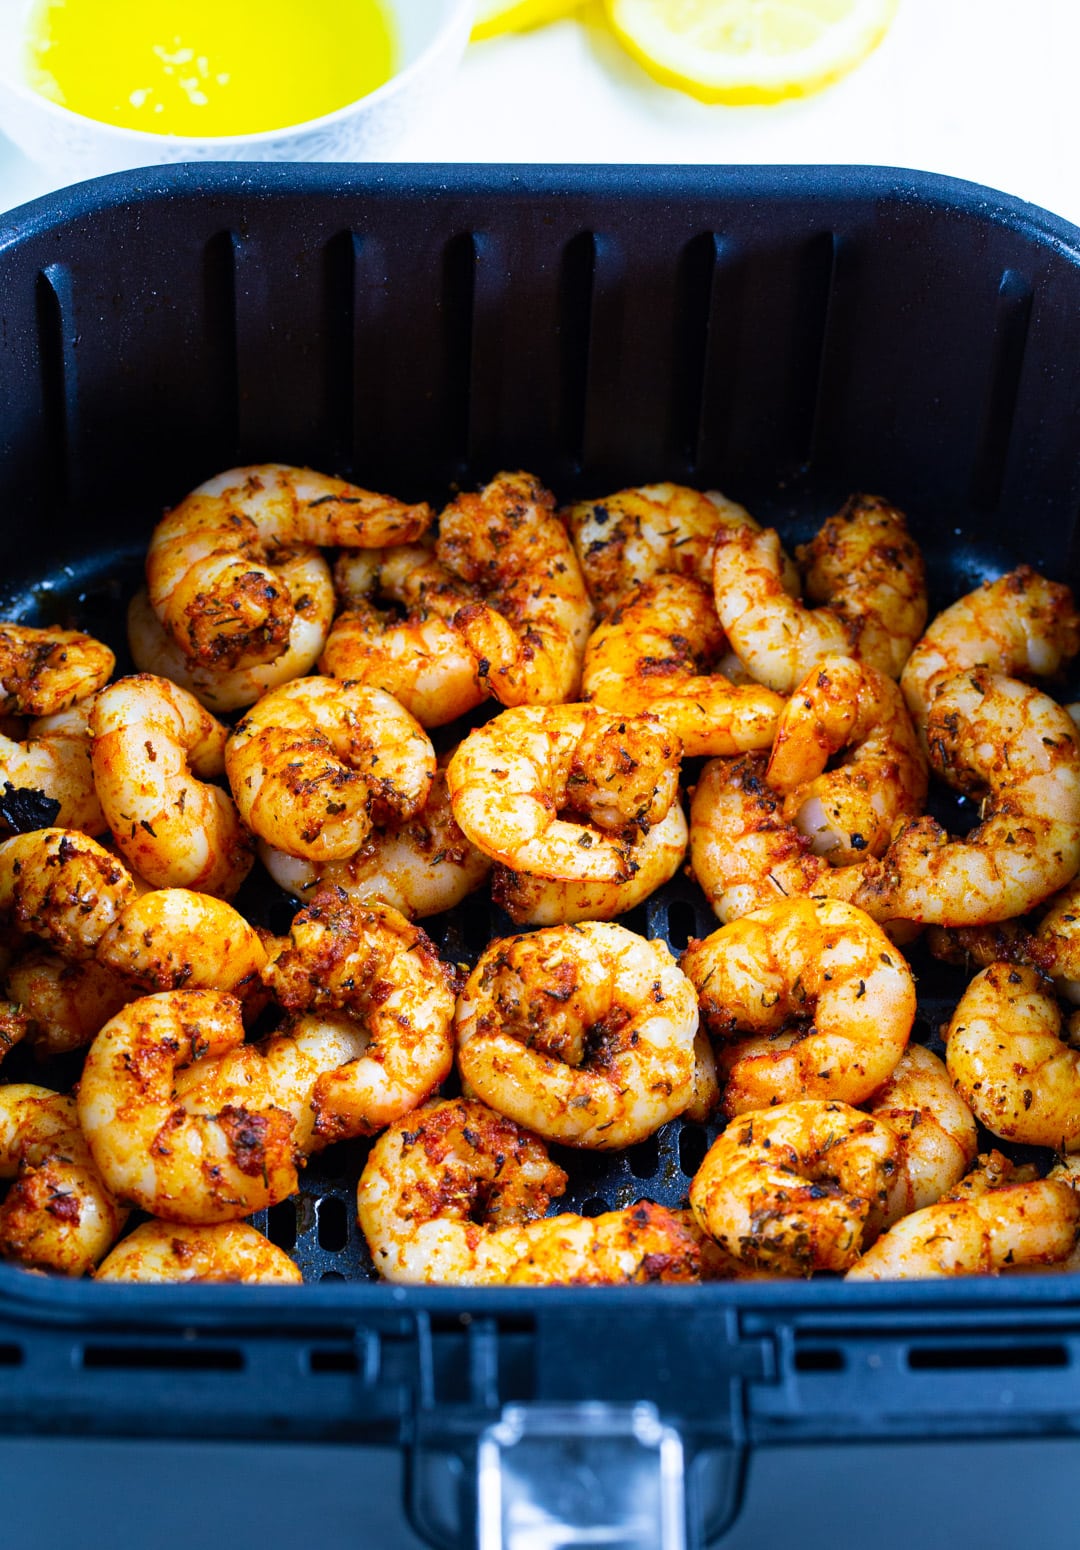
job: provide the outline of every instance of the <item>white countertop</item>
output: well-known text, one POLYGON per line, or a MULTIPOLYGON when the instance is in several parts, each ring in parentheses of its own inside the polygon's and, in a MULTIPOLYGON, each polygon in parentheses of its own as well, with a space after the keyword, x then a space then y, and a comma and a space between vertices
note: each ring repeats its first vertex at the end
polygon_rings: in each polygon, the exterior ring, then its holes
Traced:
MULTIPOLYGON (((710 107, 656 83, 622 50, 603 24, 599 0, 590 0, 578 18, 471 46, 456 76, 397 150, 399 159, 411 161, 747 163, 870 163, 917 168, 968 178, 1028 199, 1080 224, 1079 96, 1075 63, 1080 56, 1080 7, 1075 0, 902 0, 893 28, 877 51, 844 81, 813 98, 767 108, 710 107)), ((34 166, 0 136, 0 211, 69 181, 34 166)))

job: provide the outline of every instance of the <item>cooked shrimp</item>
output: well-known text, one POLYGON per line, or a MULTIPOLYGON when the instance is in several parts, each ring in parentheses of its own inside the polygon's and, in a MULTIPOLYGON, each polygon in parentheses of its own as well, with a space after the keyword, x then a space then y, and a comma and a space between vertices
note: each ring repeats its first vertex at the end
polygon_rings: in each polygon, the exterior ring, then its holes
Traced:
POLYGON ((26 741, 19 741, 0 735, 0 769, 2 780, 17 788, 37 790, 60 805, 52 821, 58 827, 79 830, 92 836, 99 836, 108 828, 96 791, 92 769, 89 715, 92 701, 84 700, 71 708, 32 721, 26 729, 26 741))
POLYGON ((891 1075, 907 1045, 916 1009, 915 983, 901 954, 873 921, 852 906, 833 900, 784 899, 727 924, 703 940, 690 943, 679 964, 697 990, 703 1024, 717 1043, 717 1064, 728 1077, 723 1102, 729 1116, 804 1097, 861 1104, 891 1075))
POLYGON ((981 1180, 973 1190, 965 1190, 963 1180, 949 1197, 904 1217, 883 1234, 848 1274, 848 1280, 884 1280, 991 1274, 1028 1265, 1037 1266, 1062 1260, 1073 1250, 1080 1227, 1080 1199, 1065 1181, 1049 1178, 987 1187, 981 1180))
POLYGON ((298 546, 370 547, 413 541, 431 524, 432 512, 427 505, 411 506, 308 469, 269 464, 229 470, 201 485, 157 525, 151 538, 146 567, 150 603, 165 629, 192 665, 225 671, 273 661, 291 648, 294 606, 289 586, 274 565, 281 550, 291 560, 298 546))
POLYGON ((910 536, 904 514, 877 496, 853 495, 838 513, 829 518, 811 542, 797 550, 797 560, 804 573, 806 596, 812 604, 826 604, 845 626, 853 656, 892 679, 897 679, 926 624, 928 607, 925 567, 921 551, 910 536))
POLYGON ((590 1218, 571 1213, 545 1218, 521 1230, 527 1246, 505 1279, 508 1285, 613 1285, 701 1281, 703 1251, 700 1234, 683 1218, 687 1215, 644 1200, 629 1207, 590 1218))
POLYGON ((483 884, 491 869, 492 861, 468 841, 454 819, 446 782, 445 764, 439 763, 426 805, 418 815, 404 824, 374 828, 357 853, 342 860, 320 863, 292 856, 261 841, 258 853, 276 884, 304 902, 324 888, 339 888, 356 903, 382 901, 412 919, 425 918, 452 908, 483 884))
POLYGON ((922 818, 902 829, 876 871, 870 872, 856 902, 874 913, 919 922, 957 926, 990 924, 1024 913, 1068 883, 1080 868, 1080 752, 1075 724, 1053 700, 1016 680, 976 668, 939 683, 928 715, 927 736, 933 770, 961 791, 982 797, 982 822, 962 840, 951 840, 935 819, 922 818))
POLYGON ((309 677, 286 684, 264 696, 236 727, 226 747, 225 760, 230 785, 243 818, 256 834, 273 846, 314 861, 342 859, 357 852, 375 823, 408 821, 424 808, 433 782, 436 760, 430 741, 417 721, 386 692, 325 677, 309 677))
POLYGON ((976 1120, 966 1102, 955 1091, 944 1063, 932 1052, 917 1044, 909 1044, 891 1076, 865 1103, 869 1112, 896 1132, 899 1140, 898 1168, 891 1184, 887 1223, 936 1202, 959 1181, 977 1154, 976 1120))
POLYGON ((554 925, 589 920, 610 920, 635 908, 675 875, 683 861, 687 849, 688 827, 680 802, 674 802, 664 818, 639 839, 626 844, 626 864, 631 874, 625 882, 598 882, 587 880, 553 880, 496 864, 492 879, 492 897, 517 925, 554 925))
POLYGON ((1025 966, 995 963, 977 975, 959 1002, 948 1028, 946 1057, 949 1073, 958 1091, 990 1132, 1003 1138, 1068 1151, 1080 1150, 1080 1052, 1063 1041, 1061 1012, 1053 995, 1039 973, 1025 966))
POLYGON ((555 704, 573 699, 579 691, 582 659, 593 616, 581 569, 566 530, 554 514, 554 497, 526 473, 500 473, 477 494, 463 493, 441 513, 435 553, 440 565, 471 587, 478 588, 482 601, 468 602, 455 610, 452 622, 477 660, 480 685, 504 705, 555 704))
POLYGON ((954 928, 934 927, 927 932, 927 942, 933 955, 945 961, 967 966, 970 962, 985 968, 996 962, 1031 964, 1052 980, 1063 999, 1075 1005, 1080 1004, 1080 879, 1075 879, 1067 887, 1047 901, 1046 913, 1036 923, 1035 916, 1010 920, 987 926, 954 928))
POLYGON ((360 1021, 366 1045, 358 1057, 318 1078, 312 1094, 317 1134, 324 1141, 374 1133, 427 1098, 448 1075, 453 1063, 454 978, 425 933, 386 904, 358 905, 338 891, 327 891, 293 919, 289 938, 275 946, 262 976, 281 1004, 289 1011, 343 1010, 360 1021))
POLYGON ((176 1092, 177 1074, 199 1062, 215 1062, 240 1046, 245 1038, 238 999, 225 992, 181 989, 144 997, 123 1008, 98 1034, 87 1055, 78 1095, 79 1120, 100 1172, 115 1194, 166 1220, 206 1223, 236 1219, 285 1198, 298 1187, 292 1140, 293 1116, 269 1101, 252 1107, 228 1102, 200 1072, 190 1107, 176 1092))
POLYGON ((782 815, 810 839, 814 852, 841 866, 884 852, 898 824, 923 812, 928 786, 928 768, 898 685, 869 665, 842 656, 824 656, 797 687, 781 714, 766 774, 767 783, 786 796, 782 815), (827 769, 827 763, 845 749, 849 750, 840 766, 827 769))
POLYGON ((779 696, 759 684, 736 684, 714 670, 726 645, 708 587, 691 577, 661 573, 626 595, 589 638, 585 653, 581 697, 620 714, 651 714, 681 738, 686 755, 725 755, 770 747, 783 703, 779 696))
POLYGON ((456 820, 469 839, 497 862, 554 881, 626 882, 632 874, 625 831, 635 828, 638 835, 662 819, 676 799, 681 748, 678 739, 652 720, 619 717, 590 705, 512 708, 467 736, 449 762, 447 779, 456 820), (559 818, 563 810, 586 821, 559 818))
POLYGON ((303 548, 282 551, 275 556, 274 568, 287 591, 293 611, 287 643, 273 661, 234 667, 189 662, 184 650, 169 635, 151 606, 146 589, 137 592, 128 607, 127 624, 128 643, 137 668, 169 679, 192 692, 206 708, 219 715, 252 705, 267 691, 311 671, 327 641, 335 611, 335 596, 328 563, 317 549, 303 548))
POLYGON ((457 1099, 435 1103, 397 1120, 374 1144, 361 1174, 357 1197, 359 1222, 378 1272, 391 1282, 481 1285, 503 1282, 530 1245, 521 1225, 544 1215, 551 1199, 563 1194, 567 1174, 550 1162, 543 1142, 478 1102, 457 1099))
POLYGON ((0 1001, 0 1061, 32 1031, 33 1025, 32 1017, 25 1007, 17 1000, 0 1001))
POLYGON ((32 717, 48 716, 67 709, 79 701, 87 698, 108 681, 115 665, 115 656, 107 646, 84 633, 56 628, 40 628, 5 622, 0 624, 0 714, 12 713, 32 717))
POLYGON ((495 942, 481 956, 462 993, 455 1018, 459 1068, 467 1090, 548 1140, 607 1150, 633 1145, 685 1110, 693 1098, 698 1017, 695 993, 663 942, 648 941, 618 925, 593 922, 547 929, 495 942))
POLYGON ((151 891, 128 904, 99 940, 95 956, 99 963, 147 990, 212 989, 232 992, 242 998, 260 982, 259 974, 268 956, 257 931, 230 905, 209 895, 178 888, 151 891))
POLYGON ((140 988, 95 959, 71 961, 48 949, 34 947, 17 957, 7 973, 6 990, 29 1020, 29 1043, 39 1058, 46 1058, 88 1045, 108 1020, 125 1005, 142 994, 140 988))
POLYGON ((937 615, 913 651, 900 681, 915 723, 923 726, 938 683, 969 668, 978 667, 1024 679, 1053 676, 1080 648, 1080 620, 1069 588, 1049 581, 1025 565, 969 593, 937 615))
POLYGON ((69 960, 93 957, 99 938, 135 895, 136 887, 126 867, 98 842, 79 832, 60 828, 46 828, 10 838, 0 844, 0 918, 8 914, 17 930, 41 937, 69 960))
POLYGON ((808 1099, 745 1115, 733 1121, 712 1146, 690 1186, 690 1203, 702 1228, 730 1254, 755 1267, 805 1276, 816 1270, 845 1270, 855 1262, 865 1241, 883 1221, 898 1156, 898 1139, 891 1127, 842 1103, 808 1099))
POLYGON ((24 1083, 0 1087, 0 1177, 15 1179, 0 1208, 0 1254, 25 1264, 76 1276, 84 1275, 107 1252, 122 1230, 129 1211, 113 1196, 97 1169, 79 1127, 75 1100, 44 1088, 24 1083))
POLYGON ((109 1254, 95 1272, 95 1280, 149 1283, 178 1282, 232 1282, 248 1284, 302 1284, 302 1274, 285 1253, 247 1223, 231 1222, 199 1227, 152 1221, 142 1223, 109 1254))
MULTIPOLYGON (((663 572, 673 572, 711 586, 713 549, 719 534, 743 528, 758 532, 758 525, 744 508, 716 491, 702 493, 681 485, 666 483, 622 490, 606 498, 580 502, 561 513, 570 529, 591 596, 601 617, 606 617, 629 591, 663 572)), ((793 567, 789 567, 789 584, 794 588, 797 583, 793 567)))

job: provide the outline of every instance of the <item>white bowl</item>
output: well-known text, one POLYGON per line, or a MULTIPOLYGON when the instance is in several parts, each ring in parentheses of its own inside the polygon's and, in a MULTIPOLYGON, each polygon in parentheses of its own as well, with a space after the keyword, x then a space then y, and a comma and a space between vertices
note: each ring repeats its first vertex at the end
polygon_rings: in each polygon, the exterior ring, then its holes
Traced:
POLYGON ((150 164, 204 160, 369 160, 383 155, 427 106, 432 92, 453 72, 468 42, 476 0, 385 0, 394 21, 401 62, 398 70, 383 86, 332 113, 285 128, 243 135, 203 137, 155 134, 109 125, 76 113, 43 97, 28 84, 25 67, 28 0, 0 0, 0 128, 29 158, 76 179, 150 164))

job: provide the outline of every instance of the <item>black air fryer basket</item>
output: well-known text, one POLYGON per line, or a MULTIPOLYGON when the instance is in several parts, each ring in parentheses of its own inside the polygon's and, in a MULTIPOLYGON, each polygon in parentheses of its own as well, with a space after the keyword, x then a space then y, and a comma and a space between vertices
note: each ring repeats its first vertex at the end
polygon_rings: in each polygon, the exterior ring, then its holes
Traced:
MULTIPOLYGON (((70 189, 14 213, 0 229, 0 617, 80 624, 123 648, 123 613, 155 518, 203 478, 239 462, 296 461, 433 504, 505 467, 532 470, 564 500, 664 478, 724 490, 798 542, 855 489, 882 493, 905 509, 930 563, 933 609, 1023 559, 1059 579, 1080 583, 1080 231, 989 190, 925 175, 869 169, 201 167, 131 173, 70 189)), ((111 1550, 211 1546, 473 1546, 559 1545, 908 1546, 1051 1544, 1068 1511, 1080 1429, 1080 1327, 1075 1276, 1047 1275, 897 1285, 802 1283, 534 1290, 402 1289, 375 1281, 353 1218, 362 1145, 355 1143, 313 1161, 298 1197, 257 1220, 305 1270, 304 1288, 145 1287, 63 1282, 0 1265, 0 1459, 8 1544, 45 1545, 78 1502, 80 1543, 111 1550)), ((677 1123, 624 1155, 574 1157, 565 1208, 593 1213, 643 1197, 679 1203, 714 1131, 677 1123)), ((628 922, 676 947, 716 926, 695 885, 680 880, 628 922)), ((508 924, 483 900, 429 925, 447 955, 468 960, 508 924)), ((921 957, 918 1037, 933 1043, 965 980, 921 957)), ((266 895, 254 904, 280 929, 288 906, 266 895)))

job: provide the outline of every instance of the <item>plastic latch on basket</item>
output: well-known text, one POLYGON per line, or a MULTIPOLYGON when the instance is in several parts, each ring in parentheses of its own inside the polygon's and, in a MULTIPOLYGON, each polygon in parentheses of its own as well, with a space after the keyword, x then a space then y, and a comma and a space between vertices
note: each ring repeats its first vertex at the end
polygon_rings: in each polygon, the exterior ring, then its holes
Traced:
POLYGON ((504 1408, 501 1418, 482 1433, 478 1454, 479 1550, 573 1550, 600 1545, 608 1550, 686 1550, 686 1522, 684 1448, 679 1432, 662 1422, 653 1404, 618 1405, 584 1403, 569 1405, 517 1405, 504 1408))

